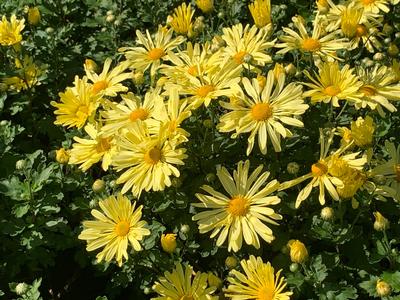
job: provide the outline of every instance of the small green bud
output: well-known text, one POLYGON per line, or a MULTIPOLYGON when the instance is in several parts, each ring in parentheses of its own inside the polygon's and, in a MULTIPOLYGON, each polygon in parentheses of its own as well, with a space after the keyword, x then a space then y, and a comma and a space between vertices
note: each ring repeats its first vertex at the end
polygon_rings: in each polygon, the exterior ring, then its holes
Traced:
POLYGON ((238 260, 233 256, 228 256, 225 261, 225 265, 230 269, 232 269, 236 267, 238 263, 238 260))
POLYGON ((287 169, 288 173, 294 175, 298 173, 300 168, 298 163, 294 162, 290 162, 289 164, 288 162, 287 169))
POLYGON ((190 231, 190 226, 186 224, 182 224, 180 230, 181 232, 186 234, 187 233, 190 231))
POLYGON ((17 170, 21 170, 25 168, 26 166, 26 161, 22 159, 20 161, 19 159, 16 163, 16 168, 17 170))
POLYGON ((99 193, 103 191, 105 188, 105 183, 104 181, 100 179, 96 179, 92 185, 92 188, 95 193, 99 193))
POLYGON ((296 272, 299 270, 299 264, 297 263, 292 263, 289 268, 291 272, 295 273, 296 272))
POLYGON ((203 126, 207 128, 211 128, 213 127, 213 123, 211 119, 207 119, 203 121, 203 126))

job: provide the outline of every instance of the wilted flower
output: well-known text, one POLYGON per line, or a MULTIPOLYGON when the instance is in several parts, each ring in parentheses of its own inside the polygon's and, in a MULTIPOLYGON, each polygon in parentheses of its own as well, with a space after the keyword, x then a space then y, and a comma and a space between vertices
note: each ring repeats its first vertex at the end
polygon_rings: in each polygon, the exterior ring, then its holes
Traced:
POLYGON ((162 234, 161 239, 161 245, 163 250, 168 253, 173 253, 175 250, 177 246, 176 238, 176 234, 172 234, 162 234))
POLYGON ((375 221, 373 226, 376 231, 383 231, 389 228, 389 224, 390 226, 388 219, 387 219, 379 212, 377 211, 373 213, 375 218, 375 221))

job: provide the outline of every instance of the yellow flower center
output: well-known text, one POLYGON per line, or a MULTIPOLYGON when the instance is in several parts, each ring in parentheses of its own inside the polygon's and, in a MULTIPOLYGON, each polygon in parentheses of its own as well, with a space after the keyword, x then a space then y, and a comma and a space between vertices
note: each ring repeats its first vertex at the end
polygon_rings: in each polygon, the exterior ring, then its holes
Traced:
POLYGON ((366 86, 362 86, 360 89, 361 92, 366 96, 372 96, 376 94, 376 91, 374 87, 367 85, 366 86))
POLYGON ((115 227, 115 233, 119 236, 126 236, 128 233, 130 229, 130 225, 127 221, 123 220, 117 223, 115 227))
POLYGON ((326 164, 324 162, 320 161, 312 165, 311 170, 313 176, 316 177, 320 177, 324 175, 328 172, 328 168, 326 164))
POLYGON ((97 94, 101 91, 107 88, 108 84, 107 81, 103 80, 101 81, 99 81, 93 84, 92 88, 92 92, 93 94, 97 94))
POLYGON ((235 196, 230 200, 228 205, 227 210, 231 215, 236 216, 243 216, 247 214, 248 210, 248 203, 247 199, 241 196, 235 196))
POLYGON ((260 288, 257 295, 257 300, 273 300, 274 298, 274 289, 275 288, 271 287, 264 286, 260 288))
POLYGON ((241 51, 237 53, 233 56, 233 58, 237 64, 242 64, 243 62, 244 56, 248 53, 244 51, 241 51))
POLYGON ((306 51, 313 52, 319 50, 321 47, 321 45, 319 41, 315 39, 311 38, 305 38, 302 43, 301 48, 306 51))
POLYGON ((203 85, 205 86, 201 86, 197 91, 197 95, 202 98, 206 97, 209 93, 215 90, 215 87, 212 85, 203 85))
POLYGON ((98 142, 96 147, 96 151, 99 153, 101 153, 105 152, 109 150, 111 146, 109 142, 110 142, 110 138, 100 138, 98 142))
POLYGON ((150 50, 147 55, 148 55, 148 58, 152 60, 157 60, 164 56, 165 54, 164 50, 160 48, 154 48, 150 50))
POLYGON ((396 164, 394 168, 395 169, 396 177, 397 182, 400 182, 400 164, 396 164))
POLYGON ((194 66, 189 67, 187 71, 190 75, 195 76, 197 75, 197 66, 193 65, 194 66))
POLYGON ((132 111, 129 116, 129 119, 133 122, 139 119, 143 121, 143 120, 147 119, 148 115, 149 115, 147 111, 146 110, 142 108, 138 108, 138 109, 132 111))
POLYGON ((148 164, 153 164, 153 165, 159 162, 161 158, 161 151, 155 147, 149 150, 145 153, 144 158, 145 162, 150 163, 148 164))
POLYGON ((271 117, 273 113, 271 106, 267 103, 258 103, 254 105, 251 110, 251 115, 255 121, 264 121, 271 117))
POLYGON ((374 0, 361 0, 361 2, 365 5, 369 5, 374 3, 376 1, 374 0))
POLYGON ((357 25, 355 36, 356 35, 358 37, 365 36, 368 32, 367 27, 364 25, 361 24, 357 25))
POLYGON ((334 85, 331 85, 329 86, 324 89, 324 93, 327 95, 331 96, 331 97, 335 96, 341 92, 340 88, 334 85))
POLYGON ((178 300, 193 300, 193 296, 191 295, 184 295, 178 300))

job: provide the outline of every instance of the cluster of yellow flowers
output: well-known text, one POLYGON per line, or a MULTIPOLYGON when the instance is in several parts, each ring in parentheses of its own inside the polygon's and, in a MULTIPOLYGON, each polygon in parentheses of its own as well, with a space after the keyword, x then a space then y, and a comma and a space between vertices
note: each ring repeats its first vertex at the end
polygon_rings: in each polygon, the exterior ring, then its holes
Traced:
MULTIPOLYGON (((93 61, 87 59, 84 65, 86 74, 82 78, 76 77, 73 85, 59 94, 61 100, 50 102, 56 109, 56 124, 68 127, 84 128, 87 137, 74 137, 75 142, 70 150, 61 149, 56 153, 62 163, 77 164, 84 172, 99 161, 106 172, 111 166, 120 174, 116 184, 124 184, 118 197, 111 196, 99 203, 103 213, 93 208, 92 213, 96 220, 83 222, 85 228, 79 237, 88 241, 87 251, 104 248, 97 256, 98 260, 110 261, 115 257, 120 266, 123 258, 128 259, 127 247, 129 242, 136 251, 141 250, 140 241, 150 233, 141 219, 141 206, 136 209, 124 194, 130 190, 138 200, 143 191, 161 191, 171 185, 171 176, 180 177, 179 168, 187 157, 184 145, 190 137, 181 124, 197 109, 219 103, 223 113, 216 128, 221 132, 232 132, 232 138, 248 133, 247 157, 252 153, 256 137, 261 154, 266 154, 269 139, 275 152, 282 152, 281 140, 293 136, 291 129, 304 127, 301 118, 311 104, 322 102, 340 106, 339 100, 352 104, 356 109, 369 108, 384 114, 382 106, 393 113, 397 109, 390 101, 400 100, 400 88, 397 61, 391 66, 376 66, 370 69, 341 66, 340 51, 357 48, 361 43, 372 53, 379 43, 382 13, 389 9, 388 0, 366 1, 353 0, 337 5, 329 0, 317 2, 318 11, 313 24, 313 30, 309 33, 304 19, 300 16, 293 17, 293 24, 297 31, 285 27, 279 42, 272 38, 273 30, 270 0, 255 0, 249 7, 255 26, 238 24, 224 29, 221 35, 203 44, 187 42, 184 36, 193 37, 194 27, 192 20, 194 13, 190 5, 183 3, 168 20, 166 27, 159 26, 156 33, 136 31, 136 46, 119 48, 125 59, 112 68, 112 59, 106 59, 101 73, 93 61), (286 74, 293 71, 272 62, 271 53, 274 47, 279 48, 278 54, 299 51, 319 68, 319 73, 314 75, 304 72, 311 82, 288 82, 286 74), (147 75, 151 82, 144 95, 132 93, 124 82, 129 79, 140 86, 147 75), (268 65, 270 70, 266 73, 261 70, 268 65), (310 88, 303 93, 303 85, 310 88)), ((195 194, 199 201, 192 206, 203 209, 192 217, 198 224, 200 233, 210 232, 219 247, 228 239, 228 250, 239 251, 244 243, 260 248, 260 237, 270 244, 274 239, 273 231, 266 224, 277 225, 282 216, 271 208, 282 200, 272 193, 288 189, 309 179, 309 183, 298 193, 295 206, 299 207, 310 195, 313 188, 319 188, 319 201, 322 206, 326 203, 325 189, 334 200, 353 199, 353 207, 357 207, 357 201, 353 197, 361 188, 370 193, 400 201, 400 148, 389 142, 385 144, 391 159, 381 164, 371 161, 375 124, 370 116, 359 118, 347 127, 320 129, 320 159, 311 165, 307 174, 281 184, 276 180, 268 180, 270 173, 259 164, 250 175, 250 161, 239 161, 232 176, 224 166, 217 166, 217 175, 226 193, 222 193, 207 185, 202 187, 203 193, 195 194), (339 149, 330 149, 338 134, 342 140, 339 149), (376 183, 376 176, 381 176, 385 179, 376 183), (367 163, 371 170, 364 170, 367 163)), ((283 292, 285 285, 279 271, 275 276, 272 265, 252 256, 248 261, 241 261, 245 275, 237 271, 232 272, 226 294, 233 299, 288 299, 292 292, 283 292)), ((189 265, 184 268, 178 263, 173 273, 166 272, 153 289, 161 295, 158 299, 213 299, 214 287, 208 287, 206 274, 197 272, 191 285, 193 271, 189 265)), ((294 258, 309 255, 304 246, 295 241, 289 245, 294 258)), ((175 235, 162 237, 162 247, 172 253, 176 247, 175 235)), ((204 12, 211 12, 213 1, 197 0, 197 6, 204 12)))
MULTIPOLYGON (((3 14, 0 24, 0 45, 6 47, 12 46, 13 50, 12 54, 13 58, 16 76, 1 78, 1 89, 6 90, 19 92, 22 90, 28 90, 35 86, 40 84, 39 77, 43 74, 44 70, 35 64, 32 58, 21 51, 22 31, 25 27, 25 18, 18 20, 14 14, 11 17, 9 22, 3 14)), ((27 13, 28 15, 28 23, 32 25, 37 25, 40 21, 40 11, 36 6, 28 9, 27 13)))

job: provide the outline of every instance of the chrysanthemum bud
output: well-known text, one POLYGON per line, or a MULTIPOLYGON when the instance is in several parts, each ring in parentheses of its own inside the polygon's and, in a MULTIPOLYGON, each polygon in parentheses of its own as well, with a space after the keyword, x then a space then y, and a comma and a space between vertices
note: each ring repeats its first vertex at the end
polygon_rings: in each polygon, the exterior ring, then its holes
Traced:
POLYGON ((327 1, 328 0, 318 0, 316 1, 317 7, 320 13, 324 14, 328 12, 329 10, 329 5, 327 1))
POLYGON ((396 40, 397 39, 400 38, 400 32, 396 32, 395 35, 396 40))
POLYGON ((180 232, 185 233, 185 234, 189 232, 190 230, 190 226, 186 224, 182 224, 184 225, 181 225, 180 230, 180 232))
POLYGON ((389 24, 388 23, 384 24, 382 31, 385 35, 389 35, 393 32, 394 28, 389 24))
POLYGON ((122 20, 118 19, 114 21, 114 25, 116 26, 120 26, 121 25, 121 21, 122 20))
POLYGON ((90 59, 85 59, 84 65, 89 71, 93 71, 93 72, 97 73, 98 70, 98 66, 94 60, 90 59))
POLYGON ((41 15, 38 7, 32 7, 34 8, 29 8, 28 13, 28 23, 34 26, 35 26, 39 24, 41 19, 41 15))
POLYGON ((70 154, 69 156, 68 150, 64 149, 65 148, 61 148, 57 150, 56 151, 56 161, 61 164, 67 164, 69 160, 70 154))
POLYGON ((334 212, 333 208, 329 207, 324 207, 321 211, 321 213, 320 214, 322 219, 326 221, 332 220, 334 216, 334 212))
POLYGON ((219 17, 217 18, 222 18, 220 19, 224 18, 225 15, 223 11, 220 11, 217 16, 219 17))
POLYGON ((145 287, 143 291, 143 293, 147 295, 151 293, 152 290, 148 287, 145 287))
POLYGON ((258 82, 261 90, 265 88, 263 87, 265 87, 267 78, 264 76, 260 74, 258 74, 256 79, 257 79, 258 82))
POLYGON ((381 297, 385 297, 390 295, 391 291, 391 286, 387 283, 384 281, 380 279, 378 279, 376 286, 376 290, 377 294, 381 297))
POLYGON ((113 11, 112 10, 108 10, 106 13, 107 17, 109 15, 113 15, 113 11))
POLYGON ((22 159, 20 161, 19 159, 16 163, 16 168, 17 170, 21 170, 25 168, 26 164, 26 161, 22 159))
POLYGON ((299 270, 299 264, 297 263, 292 263, 289 268, 291 272, 295 273, 296 272, 299 270))
POLYGON ((197 17, 193 25, 193 30, 198 33, 203 31, 205 26, 203 20, 205 18, 197 17))
POLYGON ((98 203, 98 200, 96 199, 91 199, 89 202, 89 206, 90 208, 94 208, 97 207, 98 203))
POLYGON ((106 18, 106 22, 110 23, 114 21, 115 19, 115 15, 111 14, 112 15, 107 15, 106 18))
POLYGON ((387 219, 379 212, 377 211, 373 213, 375 218, 375 221, 373 225, 375 230, 378 231, 383 231, 389 228, 389 224, 390 226, 388 219, 387 219))
POLYGON ((92 188, 95 193, 99 193, 103 191, 105 187, 105 183, 104 181, 100 179, 96 179, 92 185, 92 188))
POLYGON ((378 52, 374 54, 373 59, 375 61, 380 61, 384 59, 384 54, 380 52, 378 52))
POLYGON ((207 278, 209 286, 212 286, 217 288, 218 289, 222 287, 222 280, 211 272, 208 272, 208 276, 207 278))
POLYGON ((211 128, 213 127, 213 123, 211 119, 207 119, 203 121, 203 126, 207 128, 211 128))
POLYGON ((51 34, 54 32, 54 28, 50 27, 48 27, 45 29, 46 33, 50 35, 51 34))
POLYGON ((225 261, 225 265, 230 269, 232 269, 236 267, 238 263, 238 260, 233 256, 228 256, 225 261))
POLYGON ((182 179, 180 178, 174 177, 173 179, 172 177, 171 184, 172 186, 176 188, 178 188, 182 186, 182 179))
POLYGON ((22 295, 27 291, 28 287, 29 286, 25 283, 18 283, 15 288, 15 293, 18 295, 22 295))
POLYGON ((132 79, 134 83, 134 84, 139 85, 143 84, 144 82, 144 76, 143 72, 142 72, 137 71, 132 74, 132 79))
POLYGON ((308 252, 305 246, 301 241, 297 240, 291 240, 288 242, 288 246, 290 249, 290 258, 292 262, 299 263, 303 263, 308 257, 308 252))
POLYGON ((212 11, 214 7, 214 1, 212 0, 196 0, 196 4, 199 9, 204 13, 208 13, 212 11))
POLYGON ((173 253, 177 247, 176 234, 162 234, 161 239, 161 245, 163 250, 168 253, 173 253))
POLYGON ((4 126, 7 125, 8 121, 7 123, 7 120, 3 120, 0 122, 0 126, 4 126))
POLYGON ((391 43, 388 48, 388 50, 387 50, 389 55, 393 57, 397 56, 399 53, 399 49, 396 44, 392 43, 391 43))
POLYGON ((295 75, 297 71, 297 69, 294 65, 294 64, 291 63, 289 64, 285 67, 285 70, 286 74, 291 75, 295 75))
POLYGON ((288 162, 287 169, 288 173, 294 175, 298 173, 299 172, 299 168, 300 168, 298 164, 299 163, 294 162, 290 162, 289 164, 288 162))
POLYGON ((280 76, 280 75, 285 73, 285 70, 282 64, 276 63, 273 70, 274 78, 277 81, 280 76))

